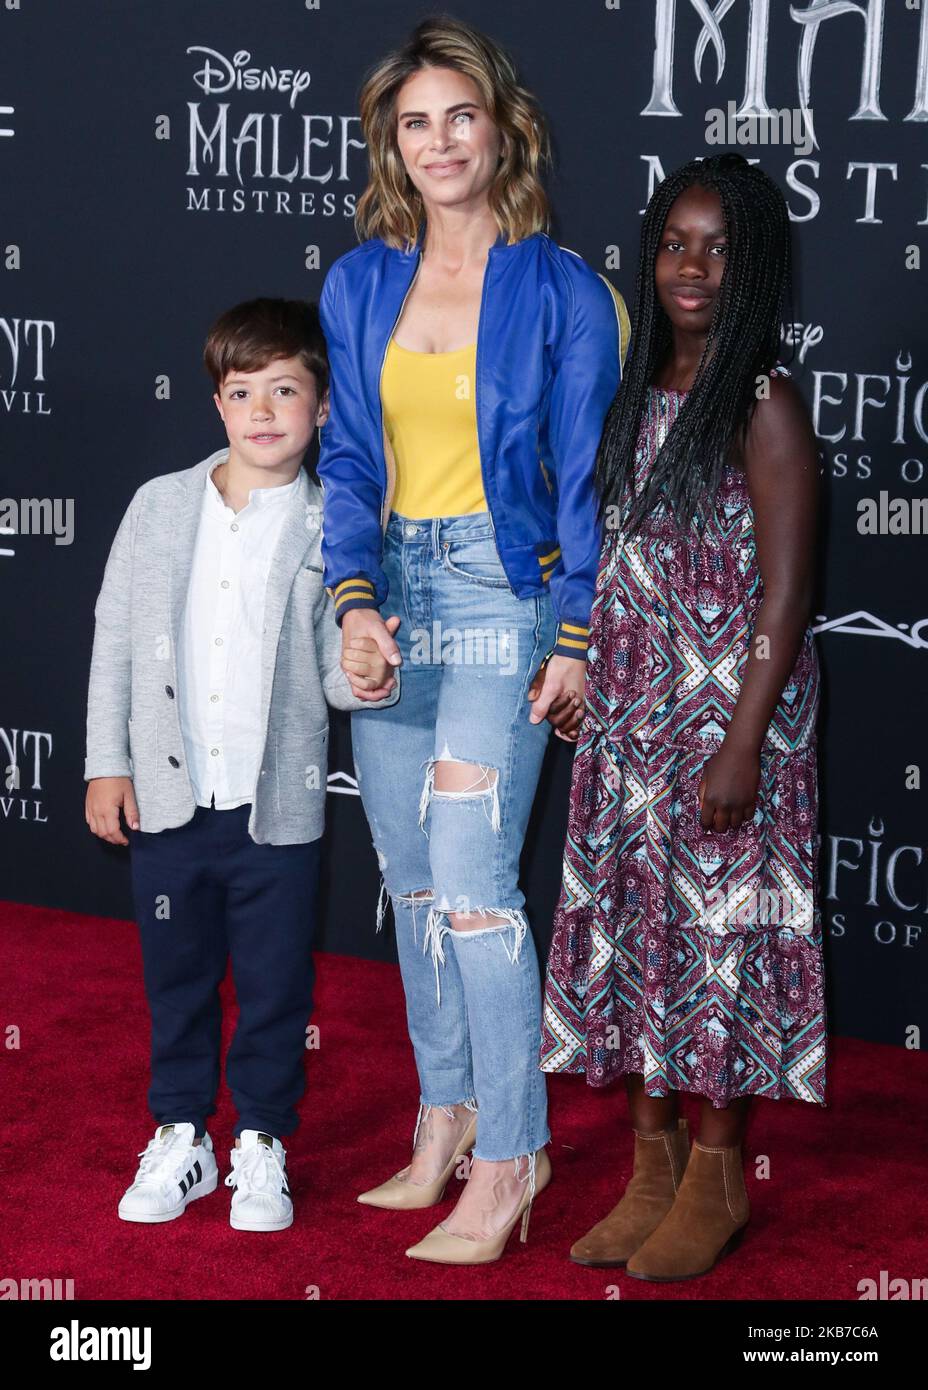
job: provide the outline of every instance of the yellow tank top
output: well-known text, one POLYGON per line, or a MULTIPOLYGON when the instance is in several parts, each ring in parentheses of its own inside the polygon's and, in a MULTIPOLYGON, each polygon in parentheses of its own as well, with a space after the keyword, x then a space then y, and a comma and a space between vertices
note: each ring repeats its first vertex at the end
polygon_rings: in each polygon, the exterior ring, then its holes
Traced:
POLYGON ((488 510, 482 479, 477 432, 475 393, 476 343, 445 353, 425 353, 403 348, 390 339, 380 382, 384 424, 396 463, 396 479, 391 508, 402 515, 417 518, 471 514, 488 510))

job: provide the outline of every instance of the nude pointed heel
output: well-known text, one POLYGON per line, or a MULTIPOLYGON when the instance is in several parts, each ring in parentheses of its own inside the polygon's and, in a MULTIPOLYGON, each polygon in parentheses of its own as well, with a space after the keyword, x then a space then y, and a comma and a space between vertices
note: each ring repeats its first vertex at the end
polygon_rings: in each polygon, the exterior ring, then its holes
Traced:
POLYGON ((441 1202, 446 1187, 461 1157, 471 1149, 476 1141, 477 1120, 474 1116, 447 1164, 437 1178, 428 1184, 410 1184, 403 1176, 409 1172, 409 1165, 379 1186, 358 1195, 357 1201, 362 1204, 393 1210, 409 1210, 425 1208, 441 1202))
POLYGON ((517 1223, 521 1217, 520 1243, 526 1243, 532 1204, 539 1193, 547 1186, 551 1176, 551 1164, 546 1150, 542 1148, 535 1153, 534 1183, 526 1178, 526 1189, 514 1215, 502 1230, 486 1240, 473 1240, 449 1233, 439 1224, 417 1244, 405 1252, 410 1258, 448 1264, 473 1265, 494 1262, 500 1258, 517 1223))

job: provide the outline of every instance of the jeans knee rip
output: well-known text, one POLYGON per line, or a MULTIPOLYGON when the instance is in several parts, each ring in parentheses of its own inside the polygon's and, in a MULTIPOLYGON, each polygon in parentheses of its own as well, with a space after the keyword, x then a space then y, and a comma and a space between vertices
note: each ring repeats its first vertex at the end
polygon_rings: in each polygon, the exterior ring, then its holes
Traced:
POLYGON ((470 908, 469 914, 485 917, 490 915, 506 919, 490 926, 471 930, 453 928, 447 920, 449 909, 447 898, 442 898, 442 904, 429 908, 423 945, 423 953, 430 949, 435 970, 437 1002, 441 1003, 439 964, 446 963, 442 940, 449 932, 458 941, 492 935, 499 935, 510 963, 514 965, 519 962, 521 949, 528 927, 527 920, 522 909, 500 908, 470 908), (511 929, 515 933, 512 949, 507 944, 506 936, 511 929))
MULTIPOLYGON (((414 945, 418 946, 417 935, 417 926, 416 903, 432 902, 435 891, 431 888, 390 895, 395 901, 411 905, 412 909, 414 945)), ((382 882, 380 898, 378 898, 377 931, 381 929, 386 896, 386 885, 382 882)))
POLYGON ((499 773, 497 769, 465 759, 456 758, 450 752, 447 743, 439 756, 428 759, 419 806, 419 826, 428 834, 425 823, 429 803, 434 796, 449 801, 483 799, 485 809, 488 799, 490 803, 490 821, 492 829, 498 833, 501 829, 501 820, 499 802, 499 773), (482 781, 489 772, 496 772, 492 786, 478 789, 444 790, 434 788, 435 765, 438 761, 469 765, 481 770, 475 781, 482 781))

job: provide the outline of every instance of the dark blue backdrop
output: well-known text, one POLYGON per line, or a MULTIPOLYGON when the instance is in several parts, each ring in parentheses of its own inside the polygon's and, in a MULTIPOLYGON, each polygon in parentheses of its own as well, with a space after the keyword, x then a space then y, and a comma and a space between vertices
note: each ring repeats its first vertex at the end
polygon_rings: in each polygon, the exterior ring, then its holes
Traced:
MULTIPOLYGON (((135 487, 152 475, 190 466, 225 442, 199 355, 207 325, 226 306, 256 294, 317 297, 327 265, 354 242, 351 214, 367 175, 355 104, 364 69, 429 11, 415 4, 276 0, 22 2, 17 10, 0 4, 0 429, 0 495, 16 504, 0 539, 4 634, 0 699, 2 897, 128 918, 132 915, 125 853, 93 841, 83 819, 84 716, 93 606, 110 540, 135 487), (21 501, 58 499, 59 534, 24 534, 21 501)), ((924 274, 917 264, 928 223, 928 13, 877 0, 839 8, 826 0, 648 0, 509 3, 463 0, 453 10, 507 45, 552 122, 556 156, 553 235, 608 275, 631 303, 641 213, 657 178, 689 158, 718 150, 705 142, 709 111, 812 108, 816 144, 806 151, 775 145, 737 148, 762 162, 788 195, 797 246, 793 371, 813 411, 828 493, 816 622, 826 677, 822 749, 822 877, 833 1028, 910 1047, 923 1020, 928 933, 925 794, 917 786, 925 745, 926 602, 924 537, 859 533, 860 500, 924 497, 928 444, 924 274)), ((349 791, 330 794, 324 946, 334 950, 390 958, 393 934, 374 935, 377 870, 359 802, 349 791)), ((559 744, 550 751, 525 853, 526 892, 542 950, 558 888, 571 752, 559 744)), ((351 772, 347 720, 334 716, 333 774, 351 772)))

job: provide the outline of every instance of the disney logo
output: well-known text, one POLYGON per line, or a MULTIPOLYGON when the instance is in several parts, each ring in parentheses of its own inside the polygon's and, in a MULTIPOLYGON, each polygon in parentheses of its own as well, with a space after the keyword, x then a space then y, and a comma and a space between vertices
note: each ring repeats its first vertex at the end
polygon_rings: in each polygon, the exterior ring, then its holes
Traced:
POLYGON ((784 342, 791 346, 799 345, 798 359, 800 363, 804 362, 809 347, 816 345, 822 341, 823 335, 823 329, 821 325, 804 324, 800 322, 794 322, 781 325, 781 336, 784 342))
POLYGON ((251 61, 251 53, 244 50, 237 51, 231 59, 214 50, 201 46, 190 46, 185 52, 205 55, 203 66, 194 73, 194 81, 206 95, 219 94, 235 90, 259 91, 274 90, 289 94, 289 107, 294 108, 299 94, 308 89, 311 79, 310 72, 301 69, 268 67, 264 68, 247 66, 251 61))

